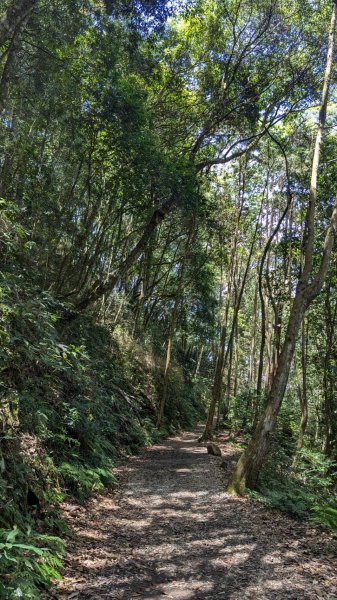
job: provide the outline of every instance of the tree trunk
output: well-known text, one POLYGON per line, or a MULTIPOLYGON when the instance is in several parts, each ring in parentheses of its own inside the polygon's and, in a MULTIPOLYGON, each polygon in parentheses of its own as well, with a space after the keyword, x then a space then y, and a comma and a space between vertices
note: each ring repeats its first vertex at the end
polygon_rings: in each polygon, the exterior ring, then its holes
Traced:
POLYGON ((271 316, 267 310, 266 331, 266 359, 264 379, 264 386, 266 390, 270 390, 272 379, 272 327, 271 316))
POLYGON ((275 375, 273 380, 264 412, 258 423, 257 427, 250 443, 240 458, 232 475, 228 488, 228 492, 240 494, 244 493, 246 487, 254 489, 257 483, 259 473, 270 447, 272 435, 275 429, 277 418, 285 393, 296 343, 296 339, 306 310, 312 301, 321 290, 328 268, 337 226, 337 197, 329 228, 326 234, 321 262, 317 273, 310 284, 312 275, 314 239, 315 207, 317 195, 317 183, 322 136, 326 118, 329 87, 333 59, 337 8, 337 0, 334 0, 331 21, 326 67, 323 86, 322 101, 319 116, 312 168, 310 189, 307 209, 305 251, 304 255, 305 259, 302 273, 299 281, 291 310, 286 333, 275 375))
POLYGON ((287 182, 287 203, 284 210, 279 219, 274 229, 270 234, 265 247, 261 260, 259 271, 258 288, 261 307, 261 338, 257 381, 256 394, 256 409, 255 413, 257 418, 259 403, 262 390, 262 382, 263 370, 264 356, 266 337, 267 318, 266 309, 266 302, 263 291, 263 279, 264 265, 269 253, 270 247, 284 220, 287 215, 292 203, 292 194, 290 186, 290 174, 287 156, 283 147, 277 139, 273 135, 269 133, 271 138, 280 149, 285 159, 285 163, 287 182))
POLYGON ((171 357, 173 342, 178 314, 182 293, 185 271, 188 259, 188 255, 190 246, 194 232, 195 224, 193 221, 186 242, 179 275, 178 285, 173 308, 167 343, 166 356, 164 374, 163 386, 156 425, 158 429, 161 426, 167 399, 169 375, 171 362, 171 357))
POLYGON ((194 378, 197 378, 199 374, 201 365, 202 358, 204 350, 204 345, 202 344, 198 355, 195 372, 194 374, 194 378))
MULTIPOLYGON (((227 334, 228 317, 231 300, 232 289, 235 277, 236 263, 236 252, 238 239, 239 227, 242 213, 243 203, 243 194, 242 196, 238 213, 231 255, 228 279, 227 301, 224 315, 220 330, 220 338, 217 350, 215 371, 213 383, 211 400, 208 412, 205 429, 199 441, 203 441, 212 438, 213 424, 216 406, 220 404, 223 376, 227 358, 225 352, 225 346, 227 334)), ((222 285, 220 288, 220 304, 222 304, 222 285)), ((241 170, 240 172, 240 184, 241 182, 241 170)))
POLYGON ((0 19, 0 47, 9 39, 13 36, 14 32, 28 17, 34 8, 38 4, 38 0, 14 0, 11 4, 7 10, 0 19))
POLYGON ((230 406, 231 388, 232 377, 233 357, 233 345, 232 343, 230 350, 229 360, 228 364, 227 381, 226 392, 225 401, 223 409, 223 420, 226 420, 228 416, 230 406))
POLYGON ((257 304, 258 290, 258 286, 255 287, 253 310, 253 324, 252 339, 250 348, 249 369, 249 383, 251 387, 255 386, 256 374, 256 346, 257 324, 257 304))
POLYGON ((308 419, 308 409, 307 386, 307 350, 308 328, 305 327, 305 321, 303 321, 302 326, 301 358, 302 376, 302 386, 300 394, 301 415, 298 438, 297 447, 299 450, 303 447, 303 443, 304 435, 306 430, 308 419))
POLYGON ((205 429, 199 441, 204 441, 212 438, 212 433, 214 417, 217 404, 220 403, 224 371, 233 342, 235 334, 238 316, 245 287, 249 271, 257 234, 261 212, 261 210, 258 218, 245 269, 238 296, 234 308, 233 319, 229 339, 225 353, 225 338, 221 340, 221 347, 219 356, 220 360, 217 361, 216 371, 214 381, 211 401, 207 418, 205 429))
POLYGON ((23 27, 23 23, 17 27, 13 33, 10 43, 8 48, 6 61, 3 70, 0 83, 0 114, 2 115, 5 111, 7 103, 9 93, 10 83, 15 67, 17 53, 20 46, 20 42, 19 44, 21 30, 23 27))
MULTIPOLYGON (((139 257, 147 246, 148 243, 155 230, 164 219, 175 207, 175 200, 171 197, 162 207, 155 210, 147 223, 139 240, 133 248, 128 253, 117 270, 111 273, 109 277, 104 282, 100 278, 94 282, 89 293, 79 300, 75 305, 76 311, 82 311, 102 297, 102 295, 111 293, 116 285, 122 273, 126 273, 130 267, 139 257)), ((69 318, 73 317, 73 314, 69 314, 69 318)), ((73 293, 79 293, 76 289, 73 293)), ((67 297, 71 296, 68 293, 67 297)))
POLYGON ((324 419, 324 437, 323 450, 324 454, 328 456, 332 455, 333 448, 336 448, 337 434, 337 430, 335 410, 335 377, 331 362, 334 358, 333 354, 335 329, 337 313, 337 305, 335 301, 333 311, 331 309, 330 286, 327 291, 327 296, 325 302, 326 339, 326 349, 324 358, 323 373, 323 381, 324 399, 323 403, 324 419))
POLYGON ((271 436, 274 431, 278 414, 285 392, 296 343, 297 336, 305 310, 305 300, 302 293, 299 293, 295 299, 289 320, 285 339, 280 356, 278 366, 271 387, 266 408, 258 424, 253 437, 248 447, 239 460, 230 481, 228 491, 242 494, 247 486, 253 490, 256 486, 258 475, 270 446, 271 440, 271 436))
POLYGON ((223 324, 221 331, 221 336, 217 358, 211 399, 204 431, 199 441, 205 441, 212 438, 213 423, 217 404, 221 397, 222 384, 223 378, 223 373, 225 365, 225 344, 227 327, 223 324))

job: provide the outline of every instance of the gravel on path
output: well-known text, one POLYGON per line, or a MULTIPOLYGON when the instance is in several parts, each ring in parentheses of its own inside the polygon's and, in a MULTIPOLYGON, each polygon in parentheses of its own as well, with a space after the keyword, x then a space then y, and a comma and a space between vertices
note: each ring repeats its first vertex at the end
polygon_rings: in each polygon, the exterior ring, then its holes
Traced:
POLYGON ((74 533, 74 539, 69 543, 64 578, 49 598, 64 600, 134 600, 138 599, 149 600, 243 600, 247 599, 272 600, 337 600, 337 564, 333 537, 312 524, 298 521, 250 499, 233 497, 225 492, 226 480, 237 456, 237 450, 231 446, 223 435, 219 440, 223 457, 214 457, 207 453, 205 445, 198 443, 200 427, 193 432, 182 433, 142 452, 140 456, 129 458, 117 469, 120 482, 117 492, 97 496, 84 507, 68 504, 64 508, 67 521, 74 533), (225 468, 220 466, 225 460, 225 468))

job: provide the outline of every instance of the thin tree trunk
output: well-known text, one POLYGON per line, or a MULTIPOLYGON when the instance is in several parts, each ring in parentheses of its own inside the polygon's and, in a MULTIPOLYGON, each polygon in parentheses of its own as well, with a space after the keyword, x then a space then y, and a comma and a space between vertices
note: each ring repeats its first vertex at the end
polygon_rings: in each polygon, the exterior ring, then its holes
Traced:
POLYGON ((230 352, 228 366, 227 380, 226 393, 225 402, 223 412, 223 420, 227 419, 230 405, 231 387, 232 378, 233 356, 233 345, 232 343, 230 350, 230 352))
MULTIPOLYGON (((77 311, 81 311, 85 309, 104 295, 112 292, 119 279, 120 275, 126 272, 130 267, 139 257, 147 246, 148 243, 155 230, 168 214, 173 211, 175 205, 175 201, 172 197, 160 208, 155 210, 147 223, 139 240, 133 248, 128 253, 116 271, 112 272, 107 280, 102 282, 101 278, 92 284, 91 289, 87 295, 78 301, 75 307, 77 311)), ((69 314, 70 319, 73 315, 69 314)))
POLYGON ((263 292, 263 277, 264 265, 268 255, 271 245, 281 226, 287 214, 292 202, 292 194, 290 188, 290 176, 287 156, 282 146, 275 137, 270 134, 270 136, 275 143, 279 146, 284 157, 285 161, 287 176, 287 204, 276 225, 269 237, 262 255, 259 271, 259 293, 261 308, 261 335, 260 354, 258 372, 257 376, 256 395, 258 399, 261 395, 262 389, 263 363, 264 359, 264 354, 266 342, 266 332, 267 320, 266 303, 263 292))
MULTIPOLYGON (((213 423, 216 406, 220 404, 223 375, 226 363, 225 350, 229 310, 231 301, 232 288, 234 283, 236 264, 236 252, 238 240, 239 227, 243 208, 243 195, 242 193, 237 219, 231 255, 228 279, 227 301, 223 321, 220 330, 220 337, 219 344, 217 349, 215 369, 212 391, 212 396, 207 418, 205 430, 199 441, 206 439, 210 439, 212 436, 213 423)), ((222 284, 220 290, 220 305, 222 305, 222 284)), ((241 185, 241 170, 239 183, 241 185)))
POLYGON ((235 330, 234 345, 234 376, 233 389, 233 393, 234 397, 236 397, 238 393, 238 384, 239 378, 238 374, 239 362, 239 356, 238 335, 238 323, 236 322, 235 330))
POLYGON ((24 25, 24 21, 20 26, 17 27, 13 33, 8 49, 6 61, 3 70, 0 82, 0 114, 3 114, 5 111, 9 93, 10 83, 15 66, 17 54, 20 46, 20 34, 24 25))
POLYGON ((279 219, 274 229, 270 234, 263 253, 260 264, 258 286, 261 308, 261 338, 258 370, 256 394, 255 420, 257 419, 262 386, 264 356, 266 337, 266 322, 267 318, 266 311, 266 304, 263 292, 263 279, 264 265, 269 253, 270 247, 282 224, 292 204, 292 194, 290 186, 290 174, 288 160, 286 153, 281 143, 269 132, 269 136, 280 149, 283 155, 285 162, 285 164, 287 183, 286 189, 287 193, 287 203, 284 210, 279 219))
POLYGON ((258 286, 255 287, 253 310, 253 324, 252 339, 250 349, 250 358, 249 379, 249 383, 251 387, 255 386, 256 370, 256 345, 257 323, 257 306, 258 286))
POLYGON ((270 389, 272 378, 272 324, 267 310, 266 329, 266 363, 265 367, 264 386, 266 390, 270 389))
POLYGON ((324 436, 323 451, 325 455, 330 456, 332 452, 333 444, 336 440, 337 428, 335 422, 336 420, 334 412, 334 402, 335 392, 334 387, 335 377, 333 372, 331 369, 331 363, 334 341, 334 336, 337 313, 337 303, 335 302, 333 313, 331 312, 330 299, 330 287, 327 291, 327 297, 325 303, 326 337, 326 350, 324 358, 323 375, 323 382, 324 400, 323 407, 325 419, 324 420, 324 436))
POLYGON ((329 86, 333 60, 337 7, 337 0, 334 0, 331 21, 326 67, 323 88, 321 109, 320 109, 312 168, 310 189, 308 202, 306 223, 305 258, 303 270, 299 281, 291 310, 286 333, 275 375, 264 412, 260 420, 250 443, 238 461, 230 480, 228 492, 243 494, 246 487, 254 489, 256 487, 259 473, 270 447, 272 435, 275 429, 277 418, 285 393, 296 343, 296 339, 306 310, 312 301, 322 289, 329 264, 335 236, 337 223, 337 196, 330 224, 326 235, 321 262, 317 273, 311 284, 313 260, 315 209, 317 194, 317 182, 323 131, 326 120, 329 86))
POLYGON ((170 371, 173 342, 176 328, 176 324, 180 305, 184 280, 185 271, 188 260, 189 250, 195 228, 195 223, 193 222, 190 228, 186 242, 180 270, 178 285, 173 308, 167 343, 165 366, 162 392, 156 424, 158 429, 161 425, 167 400, 169 375, 170 371))
POLYGON ((203 354, 204 350, 204 345, 201 345, 200 351, 198 355, 195 372, 194 375, 195 378, 199 375, 201 364, 203 354))
POLYGON ((217 404, 220 403, 223 380, 224 371, 233 341, 235 333, 238 316, 245 287, 249 271, 256 240, 262 208, 262 204, 255 229, 243 277, 237 299, 235 303, 231 330, 226 350, 224 349, 225 339, 220 341, 222 342, 220 357, 221 359, 224 353, 224 357, 223 360, 217 362, 217 364, 212 393, 212 395, 205 427, 204 431, 199 441, 204 441, 212 438, 212 434, 214 417, 217 404))
POLYGON ((303 320, 302 325, 301 355, 302 383, 300 395, 301 415, 298 438, 297 447, 299 450, 303 447, 303 443, 304 435, 306 430, 308 419, 308 409, 307 386, 307 354, 308 332, 308 323, 305 327, 305 320, 303 320))

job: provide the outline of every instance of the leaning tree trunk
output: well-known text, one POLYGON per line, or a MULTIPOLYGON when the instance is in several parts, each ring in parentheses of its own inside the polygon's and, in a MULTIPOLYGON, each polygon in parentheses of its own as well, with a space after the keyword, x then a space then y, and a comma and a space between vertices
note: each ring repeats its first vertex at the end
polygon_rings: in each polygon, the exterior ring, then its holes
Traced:
POLYGON ((16 29, 20 27, 26 20, 34 8, 38 4, 38 0, 13 0, 5 13, 0 18, 0 46, 2 46, 6 41, 12 37, 16 29))
POLYGON ((13 2, 0 19, 0 47, 10 40, 6 53, 6 59, 2 73, 0 83, 0 116, 5 112, 9 93, 10 83, 14 76, 17 56, 20 50, 22 33, 33 10, 37 3, 37 0, 22 0, 13 2))
POLYGON ((337 6, 337 0, 334 0, 329 37, 327 60, 323 86, 322 101, 320 111, 312 167, 311 180, 306 219, 306 239, 304 257, 304 264, 289 317, 287 329, 278 364, 268 397, 265 409, 258 423, 257 427, 250 443, 240 458, 231 477, 228 488, 229 492, 242 494, 246 487, 254 489, 257 483, 259 473, 270 447, 272 434, 275 429, 277 418, 285 393, 296 344, 296 340, 306 309, 321 290, 327 273, 335 236, 337 223, 337 197, 329 228, 325 239, 322 258, 317 274, 313 277, 313 254, 315 227, 315 207, 317 196, 317 183, 322 136, 326 118, 330 77, 331 75, 334 49, 337 6))
MULTIPOLYGON (((171 196, 161 207, 155 209, 143 230, 141 237, 132 249, 128 253, 125 258, 117 268, 104 280, 100 277, 93 283, 89 292, 79 299, 75 306, 75 311, 69 311, 65 318, 71 319, 79 312, 83 311, 99 299, 105 294, 110 294, 113 290, 122 274, 125 274, 128 270, 140 256, 143 252, 156 229, 161 224, 165 217, 174 210, 176 203, 175 197, 171 196)), ((77 288, 62 298, 67 299, 71 296, 79 293, 81 291, 77 288)))
POLYGON ((247 449, 243 454, 240 459, 231 478, 228 491, 242 494, 246 487, 255 489, 259 472, 270 446, 271 440, 271 435, 274 431, 278 414, 285 392, 292 360, 295 348, 297 336, 305 310, 305 300, 302 293, 297 295, 294 301, 283 346, 280 356, 277 369, 271 387, 266 408, 258 424, 254 435, 247 449))

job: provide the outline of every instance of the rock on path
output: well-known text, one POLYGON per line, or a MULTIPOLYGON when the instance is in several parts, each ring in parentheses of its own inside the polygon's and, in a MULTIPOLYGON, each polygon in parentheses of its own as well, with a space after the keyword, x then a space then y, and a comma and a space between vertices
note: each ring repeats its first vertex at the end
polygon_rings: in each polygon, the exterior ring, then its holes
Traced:
MULTIPOLYGON (((182 434, 144 451, 141 456, 130 458, 118 469, 120 484, 118 492, 97 497, 85 508, 66 504, 65 512, 68 523, 76 535, 69 545, 64 580, 49 598, 67 599, 116 600, 166 600, 249 599, 292 600, 337 599, 337 568, 331 536, 310 525, 296 521, 276 511, 248 499, 234 498, 224 492, 227 472, 219 467, 223 459, 207 454, 206 447, 197 443, 201 428, 194 432, 182 434)), ((218 442, 230 470, 237 451, 226 443, 223 437, 218 442)))

